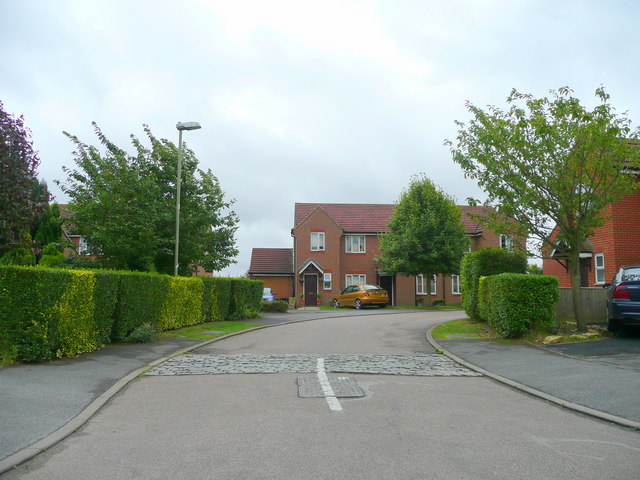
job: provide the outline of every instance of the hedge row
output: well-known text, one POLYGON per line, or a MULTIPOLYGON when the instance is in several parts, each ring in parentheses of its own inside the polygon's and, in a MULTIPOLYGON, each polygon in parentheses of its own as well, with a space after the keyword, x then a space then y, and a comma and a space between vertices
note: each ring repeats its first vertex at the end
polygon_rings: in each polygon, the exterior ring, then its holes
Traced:
POLYGON ((0 341, 12 349, 17 360, 36 361, 67 356, 92 351, 111 341, 123 340, 136 329, 147 324, 158 330, 173 329, 206 321, 231 319, 240 320, 259 314, 263 282, 245 279, 182 277, 132 272, 71 270, 27 267, 0 267, 0 341))
POLYGON ((544 275, 511 274, 506 273, 481 278, 479 289, 479 308, 481 316, 504 338, 511 338, 518 337, 529 331, 552 326, 555 322, 556 304, 559 298, 558 278, 552 276, 544 275))
POLYGON ((466 254, 463 258, 460 271, 462 296, 462 306, 469 317, 475 320, 483 320, 479 310, 478 293, 479 282, 481 277, 495 275, 502 273, 525 273, 527 266, 526 256, 521 253, 515 253, 505 249, 490 247, 486 247, 466 254))

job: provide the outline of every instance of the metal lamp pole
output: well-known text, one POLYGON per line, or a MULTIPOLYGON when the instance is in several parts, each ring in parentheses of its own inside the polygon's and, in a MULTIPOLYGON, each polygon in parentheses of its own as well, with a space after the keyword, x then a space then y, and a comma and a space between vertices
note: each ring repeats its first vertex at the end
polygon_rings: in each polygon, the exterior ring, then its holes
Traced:
POLYGON ((178 157, 177 176, 176 207, 175 245, 174 264, 174 276, 178 275, 179 238, 180 212, 181 182, 182 147, 183 142, 182 139, 182 132, 185 130, 193 130, 200 129, 201 125, 196 122, 180 122, 175 125, 179 133, 178 157))

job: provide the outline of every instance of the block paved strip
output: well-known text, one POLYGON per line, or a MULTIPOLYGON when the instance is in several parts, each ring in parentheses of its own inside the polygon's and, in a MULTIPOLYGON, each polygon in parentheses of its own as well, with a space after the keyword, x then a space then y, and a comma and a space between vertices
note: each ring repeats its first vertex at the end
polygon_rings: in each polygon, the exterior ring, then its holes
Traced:
POLYGON ((229 355, 187 354, 170 359, 145 374, 149 376, 232 374, 304 373, 314 373, 318 357, 324 358, 325 372, 334 373, 395 375, 430 376, 480 376, 482 375, 458 364, 442 354, 424 354, 412 356, 400 355, 318 355, 298 354, 264 355, 247 354, 229 355))

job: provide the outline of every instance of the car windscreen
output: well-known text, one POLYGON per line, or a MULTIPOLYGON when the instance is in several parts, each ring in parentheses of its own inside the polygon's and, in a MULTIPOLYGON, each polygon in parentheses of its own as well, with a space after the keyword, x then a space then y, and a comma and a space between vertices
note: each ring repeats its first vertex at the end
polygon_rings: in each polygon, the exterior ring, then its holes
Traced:
POLYGON ((375 285, 363 285, 364 290, 379 290, 383 289, 379 286, 375 285))
POLYGON ((625 282, 626 281, 640 281, 640 268, 633 268, 629 269, 624 269, 621 276, 621 281, 625 282))

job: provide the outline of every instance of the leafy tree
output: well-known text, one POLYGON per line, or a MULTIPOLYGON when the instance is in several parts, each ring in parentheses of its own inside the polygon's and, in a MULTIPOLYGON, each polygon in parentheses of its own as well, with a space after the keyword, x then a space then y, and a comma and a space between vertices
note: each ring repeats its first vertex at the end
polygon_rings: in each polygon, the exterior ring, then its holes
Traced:
MULTIPOLYGON (((101 153, 96 147, 85 144, 76 137, 65 133, 76 146, 75 157, 76 169, 65 168, 68 178, 62 188, 71 198, 70 207, 74 213, 72 221, 78 233, 86 237, 92 253, 97 254, 123 268, 173 274, 173 259, 175 242, 175 200, 178 148, 170 141, 154 137, 147 125, 143 128, 151 146, 144 146, 134 135, 130 136, 136 152, 133 156, 110 142, 94 122, 95 132, 107 153, 101 153)), ((183 152, 179 264, 181 275, 191 274, 199 265, 208 270, 219 270, 233 263, 233 258, 237 253, 234 236, 238 220, 235 213, 228 210, 232 202, 227 202, 216 177, 209 171, 198 170, 198 160, 190 149, 184 147, 183 152)))
POLYGON ((29 248, 29 240, 27 235, 32 223, 48 202, 49 196, 48 191, 41 189, 37 179, 37 168, 40 162, 37 153, 33 149, 31 138, 31 133, 24 125, 24 120, 22 116, 16 118, 4 111, 2 102, 0 102, 0 251, 6 251, 16 247, 23 248, 29 248))
MULTIPOLYGON (((639 150, 629 139, 638 138, 638 130, 632 130, 630 120, 624 115, 615 114, 604 88, 597 89, 595 94, 600 103, 591 111, 584 108, 568 87, 550 92, 551 98, 537 98, 513 90, 506 101, 511 107, 505 111, 492 106, 485 111, 467 102, 467 108, 473 117, 468 125, 456 121, 459 128, 456 145, 449 141, 454 161, 462 167, 466 176, 475 179, 488 195, 487 203, 497 203, 496 214, 489 217, 487 224, 497 230, 503 228, 516 229, 525 239, 527 233, 541 251, 555 249, 566 257, 572 285, 573 304, 579 331, 587 331, 581 303, 579 252, 584 242, 604 221, 603 211, 607 205, 638 189, 635 173, 639 165, 639 150), (518 224, 506 225, 503 218, 513 217, 518 224), (558 235, 551 235, 555 227, 558 235)), ((479 200, 469 199, 474 204, 479 200)))
POLYGON ((468 249, 469 241, 465 234, 465 228, 461 221, 461 211, 451 197, 447 195, 429 179, 423 175, 412 177, 408 188, 402 193, 389 222, 389 231, 381 236, 380 243, 381 256, 377 260, 385 271, 391 273, 403 273, 411 275, 423 274, 427 282, 428 304, 431 304, 431 288, 432 276, 440 274, 453 274, 458 272, 462 256, 468 249))
POLYGON ((536 264, 529 264, 526 269, 528 274, 537 275, 542 275, 543 273, 543 268, 536 264))

